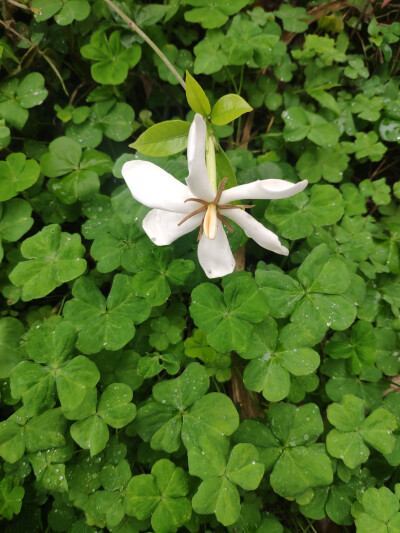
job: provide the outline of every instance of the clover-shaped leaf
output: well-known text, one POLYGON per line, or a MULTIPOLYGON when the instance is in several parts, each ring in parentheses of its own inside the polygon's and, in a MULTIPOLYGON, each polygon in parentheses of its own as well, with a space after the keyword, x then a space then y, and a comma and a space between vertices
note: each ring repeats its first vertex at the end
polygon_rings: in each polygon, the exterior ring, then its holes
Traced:
POLYGON ((249 420, 242 423, 235 435, 235 441, 252 443, 256 447, 267 469, 271 469, 270 482, 275 492, 283 497, 292 499, 299 498, 310 489, 331 484, 333 476, 330 460, 323 446, 315 442, 323 430, 323 422, 318 407, 311 403, 303 405, 298 408, 292 404, 277 403, 270 406, 267 415, 267 427, 259 422, 249 420))
POLYGON ((366 203, 364 198, 357 187, 352 183, 345 183, 340 186, 340 188, 342 195, 344 207, 345 215, 351 216, 360 215, 366 212, 366 203))
POLYGON ((143 254, 136 259, 136 264, 142 271, 135 275, 133 279, 133 289, 139 296, 144 297, 149 304, 153 306, 161 305, 167 300, 171 293, 171 289, 170 285, 182 286, 194 269, 194 264, 191 260, 177 259, 171 261, 172 252, 171 248, 157 248, 150 254, 143 254))
POLYGON ((289 4, 281 4, 279 10, 275 12, 275 15, 282 20, 283 26, 286 31, 298 33, 304 32, 308 27, 308 21, 310 20, 310 16, 305 8, 301 7, 295 7, 289 4))
POLYGON ((351 108, 352 113, 357 114, 359 118, 372 122, 376 122, 379 120, 381 111, 385 100, 381 97, 375 96, 377 97, 368 98, 362 94, 357 94, 351 103, 350 110, 351 108))
MULTIPOLYGON (((265 350, 262 356, 254 359, 246 366, 243 377, 243 381, 247 389, 259 392, 269 401, 278 402, 289 395, 291 379, 290 375, 300 376, 312 374, 318 367, 320 360, 318 353, 309 347, 315 344, 315 340, 306 329, 298 325, 290 324, 284 327, 280 332, 278 341, 278 333, 276 323, 270 316, 265 321, 255 326, 255 334, 262 338, 269 339, 265 344, 265 350)), ((249 358, 247 352, 246 358, 249 358)))
POLYGON ((233 524, 238 520, 240 513, 240 497, 236 484, 246 490, 255 490, 258 486, 262 478, 264 471, 264 465, 258 462, 258 453, 256 449, 252 444, 246 443, 242 443, 234 446, 227 462, 221 464, 221 468, 217 470, 214 474, 208 473, 203 480, 194 496, 192 500, 193 509, 200 514, 209 514, 214 513, 218 521, 227 526, 233 524))
POLYGON ((44 78, 41 73, 33 72, 20 81, 16 78, 12 78, 0 85, 0 118, 4 119, 10 124, 18 129, 22 129, 27 121, 29 114, 28 109, 39 105, 44 101, 47 96, 48 92, 44 87, 44 78))
POLYGON ((128 384, 133 391, 134 391, 142 385, 143 381, 143 377, 138 374, 138 364, 141 358, 141 356, 136 352, 132 350, 122 350, 114 351, 112 359, 111 360, 107 351, 104 350, 97 354, 96 355, 96 364, 101 374, 101 383, 105 386, 115 382, 128 384))
POLYGON ((151 321, 151 326, 152 332, 149 338, 149 344, 155 348, 160 351, 165 351, 170 344, 175 344, 180 341, 182 337, 181 330, 176 326, 170 323, 167 317, 164 316, 157 319, 151 321))
POLYGON ((365 321, 359 321, 351 328, 350 337, 343 333, 337 333, 332 336, 326 344, 324 349, 326 353, 335 359, 343 358, 348 360, 348 367, 351 374, 358 374, 364 369, 372 368, 376 358, 376 342, 374 333, 374 329, 370 323, 365 321))
POLYGON ((133 394, 129 386, 121 383, 113 383, 106 388, 100 398, 96 409, 96 396, 91 399, 91 412, 88 417, 80 419, 73 423, 70 429, 71 435, 75 441, 81 448, 89 450, 91 456, 96 455, 104 449, 109 439, 109 434, 108 425, 114 428, 120 428, 125 426, 131 422, 136 416, 136 406, 131 402, 133 394))
POLYGON ((388 149, 385 145, 378 141, 378 136, 373 130, 367 133, 363 132, 357 132, 355 141, 351 143, 343 143, 348 153, 354 153, 357 160, 358 159, 368 158, 372 161, 380 161, 388 149))
POLYGON ((121 266, 129 272, 137 272, 141 269, 137 266, 137 260, 147 252, 150 252, 151 243, 145 235, 137 222, 133 220, 131 224, 124 224, 117 215, 113 215, 108 222, 107 226, 102 224, 103 230, 96 235, 91 248, 91 254, 94 259, 98 261, 97 268, 102 273, 111 272, 121 266))
POLYGON ((150 313, 150 306, 145 300, 135 295, 132 285, 132 277, 121 274, 116 274, 107 300, 91 279, 85 278, 79 278, 72 288, 73 299, 66 303, 64 310, 64 316, 79 330, 77 348, 86 354, 96 353, 102 349, 109 350, 118 350, 127 344, 133 337, 135 333, 135 325, 147 319, 150 313))
POLYGON ((32 0, 32 7, 37 9, 41 12, 35 15, 35 19, 39 22, 44 21, 55 15, 55 21, 60 25, 65 26, 71 24, 74 20, 81 21, 87 18, 90 12, 90 3, 86 0, 32 0))
POLYGON ((338 243, 340 243, 339 249, 340 253, 350 260, 361 261, 368 259, 374 251, 374 243, 369 228, 367 219, 363 217, 353 217, 351 218, 345 215, 342 220, 340 225, 337 225, 335 229, 335 238, 338 243))
POLYGON ((177 467, 167 459, 161 459, 154 464, 150 474, 135 475, 128 484, 126 494, 126 511, 128 515, 135 516, 141 520, 151 517, 152 528, 157 533, 175 533, 191 516, 191 504, 186 496, 189 490, 187 475, 181 467, 177 467))
MULTIPOLYGON (((169 43, 162 47, 162 52, 175 67, 179 75, 183 78, 185 70, 189 69, 191 70, 193 66, 193 57, 190 51, 185 49, 180 50, 174 45, 169 43)), ((165 64, 163 60, 158 55, 154 54, 154 62, 157 67, 159 76, 162 80, 166 81, 173 85, 177 85, 179 82, 177 78, 165 64)))
POLYGON ((67 136, 77 141, 83 146, 90 148, 96 148, 101 142, 103 138, 103 134, 110 139, 117 141, 122 141, 127 139, 131 134, 133 130, 133 123, 135 116, 133 108, 124 102, 117 102, 113 99, 102 102, 96 102, 90 109, 86 106, 75 108, 72 116, 72 120, 68 125, 66 129, 67 136))
POLYGON ((59 492, 66 492, 68 489, 68 485, 65 474, 66 467, 64 463, 73 457, 73 446, 70 444, 64 447, 49 449, 45 451, 39 451, 35 453, 30 453, 28 457, 40 486, 47 490, 59 492))
POLYGON ((365 419, 365 401, 351 394, 345 394, 340 403, 335 403, 328 406, 327 413, 329 421, 334 425, 336 429, 332 429, 327 436, 326 442, 328 451, 332 456, 343 460, 344 464, 350 468, 354 468, 367 461, 370 453, 366 443, 385 455, 392 451, 395 444, 395 438, 391 432, 397 428, 396 418, 388 411, 382 408, 376 409, 365 419))
POLYGON ((24 455, 25 449, 30 452, 40 451, 55 447, 65 446, 66 442, 64 437, 66 428, 66 420, 59 408, 47 410, 35 417, 31 418, 21 409, 17 411, 7 420, 0 424, 0 455, 6 461, 10 463, 15 463, 24 455))
POLYGON ((231 0, 228 4, 223 0, 215 0, 211 2, 210 0, 186 0, 185 4, 193 6, 195 8, 185 12, 184 16, 186 21, 191 22, 197 22, 201 24, 203 28, 218 28, 224 24, 227 21, 229 16, 234 14, 242 9, 242 8, 250 2, 247 0, 231 0))
MULTIPOLYGON (((89 494, 82 507, 86 514, 86 518, 100 527, 114 528, 120 524, 124 517, 125 489, 131 478, 131 472, 129 464, 126 460, 122 459, 115 465, 108 462, 104 465, 99 473, 93 471, 93 477, 99 475, 104 490, 92 490, 86 485, 86 490, 89 494)), ((101 456, 97 456, 95 461, 100 462, 101 456)), ((104 454, 107 455, 108 445, 104 454)))
POLYGON ((207 333, 207 341, 212 347, 221 352, 226 352, 231 350, 244 351, 250 342, 254 324, 262 321, 268 313, 268 303, 262 292, 258 290, 256 283, 250 278, 242 277, 231 280, 227 283, 222 294, 217 286, 210 283, 204 283, 195 288, 192 293, 192 303, 190 307, 190 313, 196 325, 203 331, 207 333))
POLYGON ((38 178, 40 173, 40 168, 38 164, 35 160, 26 160, 26 156, 22 153, 13 153, 6 157, 6 161, 0 161, 0 201, 4 201, 16 196, 19 192, 28 188, 34 184, 38 178))
POLYGON ((153 388, 153 400, 139 408, 137 418, 134 425, 140 436, 145 442, 150 441, 152 448, 164 450, 170 452, 177 451, 182 441, 188 451, 189 469, 191 474, 196 475, 203 470, 208 471, 214 463, 223 461, 228 443, 227 435, 231 435, 238 425, 238 415, 230 399, 221 393, 213 393, 205 394, 209 386, 209 378, 204 367, 198 363, 190 363, 182 374, 177 378, 157 383, 153 388), (211 464, 211 456, 214 462, 211 464))
POLYGON ((10 521, 15 513, 16 516, 20 512, 22 505, 22 501, 25 493, 25 489, 20 486, 15 486, 12 477, 4 477, 0 483, 0 516, 10 521))
POLYGON ((357 472, 352 471, 343 465, 339 463, 337 470, 337 475, 341 481, 336 480, 330 487, 313 488, 314 496, 309 503, 300 504, 301 513, 310 518, 328 515, 329 518, 337 524, 344 526, 354 524, 354 518, 351 511, 356 495, 364 492, 367 487, 373 485, 374 479, 367 469, 357 472), (359 475, 351 475, 355 473, 359 475))
POLYGON ((298 281, 276 269, 258 268, 256 272, 256 281, 267 295, 272 316, 282 318, 291 315, 291 321, 309 328, 316 337, 322 337, 328 327, 340 331, 349 327, 355 319, 356 307, 344 294, 351 282, 351 276, 342 260, 332 256, 326 244, 321 244, 315 248, 303 262, 297 273, 298 281))
POLYGON ((297 409, 294 405, 276 404, 271 407, 268 419, 272 431, 277 439, 283 444, 289 447, 283 451, 272 471, 270 480, 275 492, 284 497, 298 497, 311 487, 327 485, 332 482, 332 471, 329 459, 324 450, 323 446, 312 444, 323 430, 322 421, 317 407, 313 404, 307 404, 297 409))
POLYGON ((188 357, 193 358, 197 358, 201 360, 206 363, 208 363, 214 360, 216 356, 216 351, 208 344, 207 339, 207 335, 203 332, 197 329, 195 329, 192 336, 187 338, 184 342, 185 349, 185 353, 188 357))
POLYGON ((307 111, 300 107, 293 107, 282 112, 282 117, 285 123, 283 134, 285 141, 294 142, 307 138, 311 141, 320 146, 329 147, 337 144, 340 134, 336 125, 329 122, 321 116, 307 111))
POLYGON ((221 49, 221 45, 224 41, 225 37, 223 32, 219 30, 207 30, 206 34, 206 38, 199 42, 194 48, 194 52, 196 57, 194 67, 194 73, 198 74, 202 73, 207 74, 211 74, 220 70, 223 66, 227 64, 227 59, 225 54, 221 49))
POLYGON ((221 48, 225 56, 227 64, 238 65, 242 65, 247 64, 253 67, 265 67, 279 62, 285 52, 285 47, 281 41, 280 43, 281 29, 277 23, 270 21, 262 28, 251 22, 247 16, 240 14, 233 18, 232 22, 222 42, 221 48))
POLYGON ((106 154, 93 150, 88 150, 82 151, 80 144, 76 141, 67 137, 59 137, 50 143, 49 148, 49 152, 42 156, 40 161, 41 169, 45 176, 52 178, 61 178, 50 182, 50 188, 61 202, 68 204, 72 204, 78 200, 86 200, 94 193, 98 192, 100 184, 98 176, 110 171, 112 167, 111 159, 106 154))
POLYGON ((358 514, 355 521, 357 533, 394 533, 400 529, 400 523, 399 500, 397 496, 386 487, 377 488, 371 487, 364 492, 361 500, 363 511, 358 514))
POLYGON ((180 369, 180 362, 179 357, 175 356, 172 354, 160 354, 156 353, 154 354, 145 356, 141 358, 138 364, 138 374, 146 378, 150 378, 155 376, 161 372, 165 369, 168 374, 173 375, 177 374, 180 369))
POLYGON ((346 360, 335 360, 330 358, 325 360, 322 369, 323 373, 330 377, 326 384, 326 392, 330 399, 337 402, 341 401, 344 395, 350 393, 364 400, 368 409, 373 409, 381 405, 382 392, 384 388, 384 384, 373 382, 377 380, 370 380, 368 375, 353 376, 346 370, 346 360))
POLYGON ((311 147, 301 155, 296 165, 299 175, 301 179, 307 179, 311 183, 316 183, 322 178, 331 183, 336 183, 342 181, 344 171, 347 169, 349 158, 341 149, 340 151, 340 146, 329 148, 325 147, 311 147))
POLYGON ((256 420, 245 420, 240 425, 233 435, 234 442, 245 443, 252 443, 256 448, 259 455, 259 459, 264 465, 266 471, 270 471, 276 462, 280 455, 282 450, 279 442, 274 435, 269 427, 262 423, 256 420))
POLYGON ((59 225, 53 224, 45 227, 35 235, 25 240, 21 247, 21 253, 28 260, 18 263, 9 276, 13 284, 22 288, 22 298, 26 301, 45 296, 64 283, 81 275, 86 270, 86 262, 82 257, 85 251, 78 234, 70 234, 62 231, 59 225))
POLYGON ((117 491, 99 490, 90 495, 82 506, 85 512, 87 519, 97 526, 103 528, 113 528, 119 526, 125 515, 123 501, 123 496, 117 491))
POLYGON ((290 198, 278 200, 270 203, 265 213, 266 219, 276 225, 279 229, 279 234, 289 239, 297 239, 309 236, 313 231, 313 227, 320 226, 330 225, 339 221, 343 214, 342 198, 340 193, 336 188, 331 185, 314 185, 311 189, 310 197, 304 192, 298 194, 290 198))
POLYGON ((71 323, 64 321, 59 322, 51 318, 43 324, 36 324, 27 334, 27 353, 37 362, 23 361, 14 368, 11 374, 10 386, 13 397, 22 399, 27 412, 32 415, 39 413, 45 407, 52 407, 54 403, 55 387, 62 407, 66 410, 76 409, 83 400, 88 389, 95 387, 100 377, 99 373, 95 364, 87 358, 82 356, 71 358, 71 352, 74 347, 75 339, 75 330, 71 323))
POLYGON ((372 200, 378 205, 384 205, 388 204, 391 200, 391 192, 390 187, 386 183, 386 179, 384 178, 371 182, 370 180, 363 180, 360 184, 360 191, 365 198, 372 197, 372 200))
POLYGON ((119 31, 114 31, 107 40, 106 32, 98 31, 91 35, 90 43, 85 45, 81 49, 81 53, 83 57, 96 61, 91 67, 91 73, 94 80, 102 84, 118 85, 124 82, 127 77, 129 69, 134 67, 140 59, 141 55, 141 48, 139 44, 135 43, 130 46, 130 48, 126 48, 122 43, 119 31))
POLYGON ((344 70, 344 75, 351 79, 356 79, 359 77, 366 79, 369 77, 369 73, 368 69, 365 65, 363 58, 358 56, 349 57, 348 64, 344 70))
POLYGON ((209 379, 206 374, 203 367, 197 363, 190 363, 180 377, 173 380, 169 380, 156 384, 153 388, 153 396, 156 401, 176 409, 183 410, 190 406, 197 400, 203 397, 209 386, 209 379))

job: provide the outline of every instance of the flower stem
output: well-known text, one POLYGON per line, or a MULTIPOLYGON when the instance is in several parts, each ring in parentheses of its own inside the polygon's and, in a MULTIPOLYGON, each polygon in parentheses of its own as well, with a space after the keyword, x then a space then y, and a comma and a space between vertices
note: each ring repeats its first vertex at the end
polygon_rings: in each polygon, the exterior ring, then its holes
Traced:
POLYGON ((207 132, 206 145, 206 164, 208 176, 211 185, 214 191, 217 192, 217 183, 216 166, 216 162, 214 141, 212 133, 207 132))
POLYGON ((110 0, 104 0, 112 10, 116 13, 127 23, 129 27, 141 37, 154 51, 160 58, 176 78, 186 92, 186 87, 185 82, 176 69, 161 50, 158 47, 147 35, 141 28, 137 26, 135 22, 132 20, 110 0))

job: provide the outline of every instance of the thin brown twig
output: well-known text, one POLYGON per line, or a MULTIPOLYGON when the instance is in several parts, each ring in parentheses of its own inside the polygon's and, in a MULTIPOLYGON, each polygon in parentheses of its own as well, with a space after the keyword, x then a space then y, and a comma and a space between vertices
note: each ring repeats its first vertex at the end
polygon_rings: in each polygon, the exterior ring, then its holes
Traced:
POLYGON ((356 33, 361 43, 361 44, 363 51, 365 57, 367 57, 365 45, 363 40, 358 30, 356 33))
POLYGON ((374 179, 375 175, 376 175, 380 172, 381 168, 384 164, 386 160, 387 159, 383 159, 379 164, 377 167, 368 179, 371 181, 374 179))
POLYGON ((272 114, 266 130, 266 134, 268 134, 274 122, 275 118, 274 114, 273 116, 272 114))
POLYGON ((364 7, 351 33, 349 37, 350 42, 351 41, 354 34, 358 28, 358 27, 365 15, 369 6, 370 6, 371 2, 371 0, 368 0, 364 6, 364 7))
POLYGON ((8 3, 14 6, 31 12, 35 14, 41 14, 41 10, 40 9, 25 5, 26 4, 22 4, 15 0, 6 0, 8 3))
POLYGON ((248 114, 248 115, 242 130, 242 134, 238 144, 244 148, 247 149, 249 141, 251 137, 251 129, 253 124, 254 114, 254 110, 248 114))
POLYGON ((86 85, 86 82, 82 82, 76 87, 71 95, 68 106, 69 105, 72 105, 75 98, 77 94, 80 89, 81 88, 86 85))

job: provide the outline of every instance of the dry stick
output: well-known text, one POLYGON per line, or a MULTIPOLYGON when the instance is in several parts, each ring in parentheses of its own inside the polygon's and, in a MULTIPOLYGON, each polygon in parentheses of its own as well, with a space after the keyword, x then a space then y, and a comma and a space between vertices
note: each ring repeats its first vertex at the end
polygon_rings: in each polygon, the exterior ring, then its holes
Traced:
POLYGON ((186 91, 186 87, 185 82, 178 72, 162 51, 158 47, 134 22, 110 0, 104 0, 112 10, 120 16, 128 25, 131 29, 135 32, 149 45, 165 64, 179 82, 183 89, 186 91))
MULTIPOLYGON (((242 419, 258 418, 264 416, 263 412, 258 400, 258 395, 247 390, 244 385, 243 380, 242 371, 239 364, 239 359, 236 354, 232 354, 234 365, 233 365, 231 381, 231 396, 234 404, 240 404, 242 419)), ((254 115, 254 111, 248 115, 242 131, 241 141, 239 139, 239 145, 246 149, 250 139, 250 134, 253 122, 254 115)), ((235 270, 240 271, 245 269, 245 243, 234 253, 236 264, 235 270)))
POLYGON ((40 9, 34 8, 31 7, 20 3, 15 0, 6 0, 8 3, 14 6, 31 12, 35 14, 41 14, 41 13, 40 9))
MULTIPOLYGON (((371 0, 368 0, 364 6, 364 7, 351 33, 349 37, 349 40, 351 40, 359 25, 362 20, 367 12, 367 10, 371 3, 371 0)), ((373 6, 371 6, 373 12, 373 6)))

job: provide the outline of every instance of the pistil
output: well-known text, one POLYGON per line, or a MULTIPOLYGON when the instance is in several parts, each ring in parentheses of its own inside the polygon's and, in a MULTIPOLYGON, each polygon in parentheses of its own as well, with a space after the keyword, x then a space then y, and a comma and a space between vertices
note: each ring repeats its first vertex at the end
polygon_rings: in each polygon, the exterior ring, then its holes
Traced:
POLYGON ((226 183, 229 177, 225 177, 220 183, 216 196, 212 202, 207 202, 204 200, 196 198, 189 198, 184 201, 186 202, 193 201, 201 204, 202 206, 184 217, 178 224, 179 227, 181 225, 186 221, 195 215, 201 212, 206 211, 201 223, 198 238, 199 241, 204 230, 206 237, 213 241, 216 237, 219 219, 228 229, 232 234, 234 231, 232 227, 225 217, 221 215, 219 211, 225 209, 235 209, 239 208, 243 209, 255 207, 252 205, 241 205, 219 204, 220 199, 226 183))

